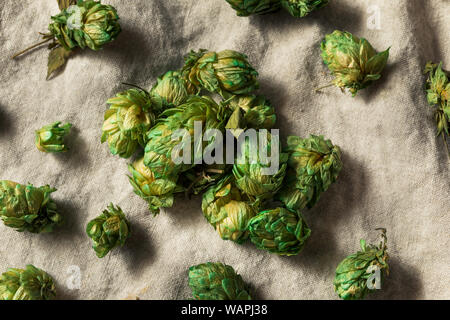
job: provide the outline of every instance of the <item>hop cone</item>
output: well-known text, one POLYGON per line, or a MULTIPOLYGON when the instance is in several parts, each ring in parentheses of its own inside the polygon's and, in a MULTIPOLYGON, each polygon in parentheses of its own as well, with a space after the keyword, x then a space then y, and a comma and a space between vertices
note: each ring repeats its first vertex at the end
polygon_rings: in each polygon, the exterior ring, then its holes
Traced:
POLYGON ((237 13, 238 16, 247 16, 255 14, 265 14, 277 11, 280 9, 280 0, 226 0, 237 13))
POLYGON ((335 77, 334 84, 342 89, 348 88, 354 97, 358 91, 365 88, 381 77, 381 73, 386 65, 389 55, 389 49, 378 54, 366 39, 354 36, 348 32, 344 32, 336 30, 331 34, 327 35, 321 45, 322 55, 323 60, 335 77))
POLYGON ((287 164, 287 153, 280 153, 280 149, 272 149, 272 137, 269 133, 267 136, 268 140, 266 143, 264 153, 268 156, 272 155, 272 152, 276 152, 275 154, 278 158, 279 164, 274 173, 267 172, 273 163, 269 163, 269 160, 261 158, 260 139, 246 139, 240 146, 242 158, 237 160, 233 167, 233 173, 236 179, 236 183, 237 187, 250 197, 253 201, 263 201, 269 199, 281 188, 283 180, 285 176, 287 164))
POLYGON ((144 158, 142 158, 132 163, 134 164, 128 166, 129 172, 132 174, 128 178, 136 194, 148 202, 150 211, 155 214, 159 213, 160 208, 165 207, 170 207, 173 205, 174 193, 181 191, 177 184, 177 177, 171 177, 155 179, 154 175, 150 169, 144 165, 144 158))
POLYGON ((248 198, 236 187, 233 175, 228 175, 216 184, 212 186, 203 194, 202 203, 202 210, 204 215, 208 221, 218 232, 222 239, 226 240, 230 240, 241 243, 248 239, 248 222, 256 213, 254 208, 248 200, 248 198))
POLYGON ((90 221, 87 225, 86 231, 88 235, 93 241, 93 247, 98 257, 103 258, 112 249, 117 246, 123 246, 130 235, 130 226, 125 216, 120 207, 115 207, 112 203, 108 206, 108 210, 104 210, 102 214, 96 218, 90 221))
POLYGON ((311 135, 310 138, 305 139, 295 136, 288 137, 286 152, 289 153, 288 167, 288 173, 284 182, 284 186, 276 196, 276 198, 283 202, 286 207, 293 210, 300 210, 306 207, 311 208, 316 204, 320 197, 321 193, 326 191, 332 183, 336 181, 342 168, 340 147, 334 146, 330 140, 326 140, 321 136, 317 136, 311 135))
POLYGON ((68 150, 68 149, 64 143, 65 134, 66 135, 69 133, 72 126, 70 123, 60 126, 61 122, 57 122, 45 126, 35 132, 35 145, 40 151, 49 153, 50 152, 64 152, 68 150))
POLYGON ((54 228, 62 223, 62 218, 57 211, 56 204, 50 199, 50 194, 57 190, 47 185, 37 188, 30 184, 25 186, 12 181, 0 180, 0 216, 6 226, 16 229, 18 231, 27 231, 33 233, 44 233, 53 231, 54 228))
POLYGON ((32 265, 27 265, 25 269, 10 268, 0 276, 0 300, 53 300, 56 296, 55 286, 50 275, 32 265))
POLYGON ((138 145, 145 145, 145 135, 155 122, 156 114, 159 110, 153 103, 148 93, 142 90, 134 89, 130 89, 116 95, 114 98, 110 98, 107 102, 111 106, 105 113, 102 131, 101 143, 107 141, 112 154, 125 158, 129 158, 135 151, 138 145))
POLYGON ((215 263, 209 262, 207 263, 189 267, 189 285, 193 293, 194 299, 199 300, 251 300, 248 285, 242 280, 241 276, 236 273, 232 267, 221 263, 215 263))
POLYGON ((49 26, 49 32, 56 37, 58 41, 65 49, 70 50, 79 47, 83 49, 87 47, 93 50, 99 50, 104 45, 114 40, 121 31, 121 29, 118 21, 119 19, 115 8, 109 5, 104 5, 96 1, 89 0, 85 1, 80 1, 75 5, 63 10, 57 15, 52 17, 53 22, 49 26))
POLYGON ((285 208, 280 207, 270 210, 266 210, 261 212, 250 220, 249 224, 250 238, 253 243, 260 249, 266 250, 272 253, 289 256, 298 254, 303 249, 305 242, 309 237, 311 232, 300 214, 285 208))
POLYGON ((327 5, 329 0, 281 0, 281 4, 283 8, 287 10, 292 16, 297 17, 303 17, 314 11, 327 5))
POLYGON ((347 300, 363 299, 370 290, 367 286, 367 281, 372 274, 373 265, 379 267, 381 271, 381 275, 388 274, 389 269, 387 262, 389 258, 387 252, 385 230, 382 228, 383 232, 382 234, 383 240, 379 246, 367 245, 365 241, 361 239, 361 248, 362 250, 345 258, 338 266, 336 270, 336 276, 334 280, 334 288, 340 298, 347 300))
POLYGON ((182 104, 187 101, 188 96, 195 93, 195 91, 185 78, 183 78, 180 72, 176 71, 167 71, 162 77, 158 78, 156 83, 151 90, 151 93, 155 100, 159 101, 161 105, 161 109, 165 109, 169 107, 174 107, 178 106, 182 104))
POLYGON ((259 83, 257 79, 258 74, 251 65, 247 62, 247 56, 238 52, 230 50, 226 50, 216 53, 202 49, 198 52, 192 51, 185 57, 185 64, 182 70, 183 74, 198 91, 203 88, 211 92, 216 92, 223 96, 234 94, 248 94, 259 88, 259 83))

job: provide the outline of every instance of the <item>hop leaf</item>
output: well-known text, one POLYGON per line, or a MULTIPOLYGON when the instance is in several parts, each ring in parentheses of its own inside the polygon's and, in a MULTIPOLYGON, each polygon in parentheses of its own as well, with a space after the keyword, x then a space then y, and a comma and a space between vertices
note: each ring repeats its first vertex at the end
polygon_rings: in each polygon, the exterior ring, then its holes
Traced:
POLYGON ((194 87, 199 91, 203 88, 211 92, 216 92, 223 96, 238 94, 248 94, 259 88, 259 83, 257 79, 258 74, 251 65, 247 62, 247 56, 241 53, 231 50, 226 50, 216 53, 202 49, 198 52, 192 51, 185 57, 185 64, 182 70, 183 74, 194 87))
POLYGON ((182 77, 181 73, 177 71, 167 71, 164 75, 157 79, 157 83, 155 84, 151 90, 151 94, 159 101, 161 105, 161 109, 165 109, 171 107, 176 107, 182 104, 187 100, 188 96, 195 93, 195 89, 190 85, 186 79, 182 77))
POLYGON ((389 49, 378 54, 366 39, 357 37, 348 32, 344 32, 336 30, 331 34, 327 35, 321 45, 322 55, 323 60, 335 77, 334 84, 342 89, 348 88, 354 97, 358 91, 365 88, 381 77, 381 73, 386 65, 389 55, 389 49))
POLYGON ((232 267, 221 263, 215 263, 210 262, 191 267, 189 267, 189 285, 193 293, 194 299, 199 300, 251 300, 248 285, 243 281, 241 276, 236 273, 232 267))
POLYGON ((238 16, 247 16, 255 14, 265 14, 277 11, 281 8, 280 0, 226 0, 237 13, 238 16))
POLYGON ((122 30, 118 21, 119 19, 115 8, 109 5, 104 5, 97 1, 87 0, 85 1, 78 1, 76 5, 69 6, 68 8, 64 9, 58 15, 50 17, 53 21, 49 26, 50 33, 57 39, 59 44, 67 50, 71 50, 77 47, 84 48, 88 47, 93 50, 99 50, 106 44, 114 40, 122 30))
POLYGON ((10 268, 0 276, 0 300, 53 300, 56 296, 56 292, 52 277, 45 272, 31 265, 27 265, 25 270, 21 269, 10 268))
POLYGON ((292 16, 297 17, 304 17, 310 13, 327 5, 329 0, 281 0, 281 4, 283 8, 287 10, 292 16))
POLYGON ((98 257, 102 258, 107 255, 110 250, 117 246, 123 246, 130 235, 130 226, 125 216, 120 207, 116 207, 111 203, 106 211, 105 209, 102 214, 88 223, 86 230, 87 234, 93 241, 93 247, 98 257))
POLYGON ((40 151, 48 153, 52 152, 54 153, 67 151, 68 149, 64 143, 64 138, 70 131, 72 124, 68 123, 64 125, 60 126, 61 122, 58 121, 52 124, 43 127, 35 132, 35 145, 40 151))
POLYGON ((345 258, 338 266, 336 270, 336 276, 334 280, 334 288, 338 295, 343 299, 348 300, 363 299, 370 290, 367 286, 367 281, 372 274, 371 268, 376 265, 381 271, 381 275, 388 274, 389 269, 387 261, 388 261, 389 257, 386 251, 386 230, 382 229, 382 234, 383 240, 379 246, 370 245, 366 245, 365 241, 361 239, 361 248, 362 250, 345 258))
POLYGON ((56 204, 50 199, 50 194, 57 190, 47 185, 37 188, 30 184, 25 186, 8 180, 0 180, 0 216, 6 226, 13 228, 20 232, 25 231, 33 233, 44 233, 53 231, 54 227, 59 226, 62 222, 62 216, 57 212, 56 204))
POLYGON ((336 181, 342 168, 341 153, 339 146, 334 146, 330 140, 325 140, 323 136, 317 136, 311 135, 310 138, 305 139, 295 136, 288 137, 287 146, 285 152, 289 153, 288 167, 288 173, 284 182, 284 186, 276 196, 287 208, 295 210, 301 210, 306 207, 311 208, 316 204, 320 197, 321 193, 326 191, 332 183, 336 181))

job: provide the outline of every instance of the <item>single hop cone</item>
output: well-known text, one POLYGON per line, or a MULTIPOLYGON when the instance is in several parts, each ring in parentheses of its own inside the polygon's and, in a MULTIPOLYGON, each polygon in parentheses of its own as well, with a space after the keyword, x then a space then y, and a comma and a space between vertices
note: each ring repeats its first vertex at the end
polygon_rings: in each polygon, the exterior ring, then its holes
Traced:
POLYGON ((312 12, 325 6, 328 4, 328 0, 281 0, 281 4, 283 8, 287 10, 292 16, 297 17, 304 17, 312 12))
POLYGON ((277 11, 281 8, 280 0, 226 0, 230 5, 236 12, 238 16, 248 16, 256 14, 259 15, 266 14, 277 11))
POLYGON ((43 152, 49 153, 53 153, 64 152, 68 150, 67 146, 65 145, 64 138, 70 131, 72 124, 68 123, 64 125, 60 126, 61 122, 58 121, 52 124, 43 127, 35 132, 35 144, 38 149, 43 152))

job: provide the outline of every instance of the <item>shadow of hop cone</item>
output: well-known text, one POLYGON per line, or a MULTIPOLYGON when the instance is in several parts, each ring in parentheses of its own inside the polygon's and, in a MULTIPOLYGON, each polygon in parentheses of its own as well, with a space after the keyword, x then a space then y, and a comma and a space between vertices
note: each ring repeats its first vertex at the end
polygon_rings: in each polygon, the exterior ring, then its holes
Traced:
POLYGON ((93 241, 93 247, 98 257, 102 258, 108 254, 110 250, 117 246, 123 246, 128 238, 130 237, 130 225, 120 207, 116 207, 111 203, 106 210, 104 210, 102 214, 89 222, 86 228, 86 232, 93 241))
POLYGON ((50 197, 50 194, 57 190, 47 185, 37 188, 30 184, 26 185, 22 185, 8 180, 2 180, 0 183, 0 216, 6 226, 13 228, 20 232, 25 231, 33 233, 43 233, 52 232, 54 228, 62 224, 63 218, 57 211, 56 205, 50 197))
POLYGON ((52 300, 56 298, 56 292, 54 283, 52 277, 42 270, 37 268, 32 265, 27 265, 25 269, 10 268, 0 276, 0 300, 52 300))
POLYGON ((260 15, 265 14, 271 13, 280 10, 281 6, 280 0, 226 0, 236 12, 238 16, 248 16, 256 14, 260 15))
POLYGON ((208 262, 206 263, 197 265, 189 268, 189 286, 192 290, 193 295, 195 300, 252 300, 249 291, 249 286, 245 283, 240 275, 238 275, 232 267, 221 263, 216 263, 208 262))
POLYGON ((52 124, 43 127, 35 132, 35 144, 38 149, 43 152, 50 153, 66 152, 68 149, 64 143, 64 139, 67 134, 69 134, 72 124, 68 123, 64 125, 60 126, 61 122, 58 121, 52 124))
POLYGON ((289 12, 292 16, 297 17, 304 17, 310 13, 327 5, 329 0, 281 0, 281 4, 283 8, 289 12))

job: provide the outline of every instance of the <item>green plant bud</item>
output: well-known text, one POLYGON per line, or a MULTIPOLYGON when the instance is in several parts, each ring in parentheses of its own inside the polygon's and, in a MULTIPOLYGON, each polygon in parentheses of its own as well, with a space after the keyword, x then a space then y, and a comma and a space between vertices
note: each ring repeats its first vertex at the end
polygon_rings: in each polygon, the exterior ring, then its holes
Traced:
POLYGON ((237 159, 237 160, 233 167, 233 173, 236 179, 236 183, 237 187, 250 197, 251 201, 263 201, 272 198, 275 193, 280 189, 286 173, 288 154, 283 153, 279 150, 272 150, 271 134, 267 133, 268 143, 263 147, 267 148, 265 153, 270 157, 273 152, 277 152, 279 159, 278 171, 273 174, 265 174, 265 169, 270 168, 272 163, 260 159, 259 138, 256 146, 254 140, 246 139, 241 145, 241 154, 243 155, 243 159, 237 159))
POLYGON ((287 142, 287 146, 285 150, 289 155, 288 166, 288 173, 284 182, 283 187, 276 196, 287 208, 294 210, 301 210, 306 207, 311 208, 316 204, 320 197, 321 193, 326 191, 332 183, 336 181, 342 168, 341 153, 339 146, 334 146, 330 140, 325 140, 323 136, 316 136, 312 135, 306 139, 295 136, 289 136, 287 142))
POLYGON ((289 256, 298 254, 303 248, 307 239, 309 238, 311 231, 306 224, 301 214, 282 207, 263 211, 251 219, 249 223, 250 239, 258 248, 280 255, 285 255, 289 256))
POLYGON ((365 239, 360 241, 362 251, 360 251, 345 258, 338 266, 336 270, 336 275, 334 281, 334 288, 340 298, 347 300, 363 299, 371 290, 367 286, 368 279, 372 276, 374 267, 378 267, 380 270, 381 281, 386 273, 387 276, 389 272, 388 260, 389 258, 387 251, 385 229, 381 229, 383 239, 379 246, 371 245, 366 245, 365 239))
POLYGON ((70 131, 72 124, 68 123, 64 125, 60 126, 61 122, 58 121, 52 124, 43 127, 35 132, 35 144, 38 149, 43 152, 50 153, 64 152, 68 150, 67 146, 64 143, 64 138, 70 131))
POLYGON ((245 96, 237 96, 230 101, 230 106, 234 113, 227 124, 226 128, 231 129, 245 129, 249 128, 258 129, 271 129, 274 127, 276 120, 275 110, 267 99, 262 96, 247 95, 245 96))
POLYGON ((195 300, 252 300, 249 291, 249 287, 235 271, 232 267, 221 263, 216 263, 208 262, 200 265, 189 267, 189 285, 192 291, 195 300))
POLYGON ((53 229, 61 224, 63 219, 57 211, 56 205, 49 196, 57 190, 48 186, 48 185, 37 188, 30 184, 25 186, 8 180, 0 180, 0 216, 6 226, 13 228, 20 232, 25 231, 33 233, 45 233, 53 231, 53 229))
POLYGON ((107 141, 112 154, 125 158, 129 158, 135 151, 139 144, 144 146, 146 141, 145 136, 147 132, 155 123, 156 115, 159 111, 158 107, 153 104, 149 94, 143 90, 137 89, 130 89, 116 95, 115 97, 108 99, 107 103, 110 104, 110 108, 105 112, 101 141, 103 143, 107 141))
POLYGON ((172 177, 155 179, 154 175, 150 169, 144 165, 144 159, 143 157, 127 167, 132 176, 128 176, 130 182, 136 194, 148 202, 150 211, 154 214, 158 214, 161 208, 172 207, 175 192, 181 192, 183 189, 177 186, 177 177, 172 177))
POLYGON ((208 221, 215 229, 224 240, 231 240, 242 244, 248 237, 248 222, 257 213, 247 197, 236 187, 234 175, 228 175, 216 184, 212 186, 203 194, 202 203, 202 210, 204 215, 208 221))
POLYGON ((329 0, 281 0, 281 4, 283 8, 287 10, 292 16, 297 17, 303 17, 314 11, 327 5, 329 0))
POLYGON ((99 50, 106 44, 114 40, 122 30, 118 21, 119 19, 115 8, 109 5, 104 5, 96 1, 88 0, 86 1, 78 1, 77 4, 64 9, 58 15, 50 17, 53 21, 49 26, 50 33, 57 39, 59 44, 67 50, 71 50, 77 47, 83 48, 88 47, 93 50, 99 50))
POLYGON ((123 246, 128 238, 130 237, 130 225, 120 207, 116 207, 111 203, 106 211, 105 209, 102 214, 88 223, 86 228, 86 232, 93 241, 93 248, 100 259, 107 255, 110 250, 117 246, 123 246))
POLYGON ((42 270, 32 265, 27 265, 25 269, 10 268, 0 276, 0 300, 52 300, 56 298, 56 292, 54 283, 52 277, 42 270))
POLYGON ((251 65, 247 62, 247 56, 241 53, 231 50, 225 50, 217 53, 202 49, 198 52, 192 51, 185 57, 185 64, 182 70, 183 74, 195 88, 199 91, 203 88, 211 92, 216 92, 223 96, 238 94, 248 94, 259 88, 259 83, 257 79, 258 74, 251 65))
POLYGON ((255 14, 265 14, 277 11, 281 8, 280 0, 226 0, 237 13, 238 16, 247 16, 255 14))
POLYGON ((151 94, 159 100, 163 109, 170 107, 176 107, 182 104, 187 100, 188 96, 195 93, 194 89, 178 71, 167 71, 164 75, 157 79, 157 83, 153 87, 151 90, 151 94))
POLYGON ((358 91, 367 87, 381 77, 381 71, 385 68, 389 55, 389 48, 385 51, 378 53, 375 50, 366 39, 354 36, 350 33, 336 30, 331 34, 327 35, 321 45, 322 55, 323 60, 335 77, 333 84, 339 87, 343 90, 347 87, 354 97, 358 91))

